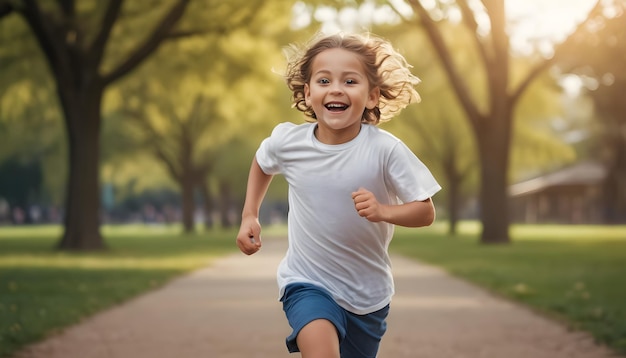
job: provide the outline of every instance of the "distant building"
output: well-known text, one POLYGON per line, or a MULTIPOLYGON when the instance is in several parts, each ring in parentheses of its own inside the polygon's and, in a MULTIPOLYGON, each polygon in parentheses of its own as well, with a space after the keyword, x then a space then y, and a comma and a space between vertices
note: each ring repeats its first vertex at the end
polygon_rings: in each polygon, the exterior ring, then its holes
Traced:
POLYGON ((511 207, 511 217, 513 222, 538 223, 596 224, 604 221, 604 207, 602 197, 602 187, 608 171, 602 164, 593 162, 584 162, 529 180, 518 183, 509 187, 509 191, 511 207))

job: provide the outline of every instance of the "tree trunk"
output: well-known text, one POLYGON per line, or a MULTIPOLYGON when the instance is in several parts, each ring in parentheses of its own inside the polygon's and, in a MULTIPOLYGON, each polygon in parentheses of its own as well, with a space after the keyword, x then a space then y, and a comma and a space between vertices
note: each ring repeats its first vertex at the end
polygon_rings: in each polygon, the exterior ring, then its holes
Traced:
POLYGON ((185 233, 190 233, 194 232, 195 227, 194 218, 195 211, 194 190, 194 182, 193 178, 190 174, 186 173, 183 176, 181 184, 182 184, 181 191, 182 189, 182 213, 183 229, 185 233))
POLYGON ((448 203, 449 219, 448 234, 454 236, 457 234, 457 229, 459 217, 459 191, 459 183, 455 177, 449 177, 448 185, 447 189, 448 195, 448 203))
POLYGON ((208 186, 206 183, 206 180, 202 180, 198 185, 201 192, 203 202, 204 212, 204 225, 206 230, 212 229, 213 225, 213 221, 212 214, 214 209, 213 204, 213 199, 208 186))
POLYGON ((481 162, 480 194, 480 212, 482 225, 481 242, 485 244, 498 244, 510 242, 509 229, 509 215, 507 185, 508 162, 510 147, 510 125, 511 119, 509 115, 509 118, 501 118, 489 121, 489 125, 479 126, 476 134, 478 146, 479 157, 481 162))
POLYGON ((56 10, 52 11, 49 6, 39 6, 38 1, 22 1, 14 9, 0 4, 0 18, 6 15, 12 10, 18 11, 29 25, 48 63, 55 80, 67 130, 69 147, 69 171, 64 235, 58 245, 60 249, 90 250, 103 248, 104 244, 99 229, 99 210, 100 204, 99 181, 99 137, 101 121, 100 107, 104 88, 127 74, 151 55, 168 36, 181 18, 188 4, 189 0, 180 0, 173 4, 151 33, 135 49, 129 49, 127 58, 115 61, 120 64, 105 76, 99 68, 110 38, 110 33, 119 17, 123 1, 110 1, 103 7, 104 13, 100 22, 88 34, 84 33, 83 19, 78 19, 75 1, 61 1, 56 10))
POLYGON ((463 175, 459 173, 457 166, 456 156, 456 148, 452 147, 448 151, 443 160, 443 167, 446 179, 447 179, 447 188, 449 220, 448 233, 453 236, 457 234, 457 227, 460 205, 460 187, 463 179, 463 175))
POLYGON ((609 145, 611 154, 609 157, 606 165, 607 169, 607 175, 602 187, 603 187, 605 207, 604 222, 611 224, 621 224, 626 223, 626 128, 626 124, 621 125, 622 130, 618 122, 616 126, 609 126, 617 129, 607 137, 606 141, 609 145))
POLYGON ((101 123, 100 106, 102 92, 99 88, 83 91, 58 88, 64 113, 69 145, 69 174, 66 195, 65 230, 62 238, 58 245, 58 249, 69 250, 97 250, 105 247, 99 228, 99 210, 100 206, 99 185, 99 175, 100 127, 101 123))
POLYGON ((221 226, 224 228, 231 228, 234 224, 231 220, 231 215, 230 217, 231 209, 231 187, 230 183, 226 180, 222 179, 219 186, 220 188, 220 208, 221 226))

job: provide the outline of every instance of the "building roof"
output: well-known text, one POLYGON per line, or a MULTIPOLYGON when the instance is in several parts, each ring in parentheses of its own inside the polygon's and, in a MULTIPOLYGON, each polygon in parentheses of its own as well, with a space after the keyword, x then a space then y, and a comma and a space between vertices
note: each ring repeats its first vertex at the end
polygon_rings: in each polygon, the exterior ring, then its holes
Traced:
POLYGON ((554 172, 532 179, 514 184, 509 187, 509 195, 514 196, 519 196, 531 194, 545 189, 550 187, 572 185, 592 185, 601 183, 607 175, 607 170, 602 164, 595 162, 582 162, 572 166, 564 168, 554 172))

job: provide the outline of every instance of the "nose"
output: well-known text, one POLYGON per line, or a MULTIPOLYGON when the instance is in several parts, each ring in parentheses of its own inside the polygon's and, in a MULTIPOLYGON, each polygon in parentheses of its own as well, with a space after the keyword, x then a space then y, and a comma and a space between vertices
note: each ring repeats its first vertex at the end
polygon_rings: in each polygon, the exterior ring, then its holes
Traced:
POLYGON ((336 81, 331 84, 330 91, 331 94, 338 95, 343 94, 343 89, 340 82, 336 81))

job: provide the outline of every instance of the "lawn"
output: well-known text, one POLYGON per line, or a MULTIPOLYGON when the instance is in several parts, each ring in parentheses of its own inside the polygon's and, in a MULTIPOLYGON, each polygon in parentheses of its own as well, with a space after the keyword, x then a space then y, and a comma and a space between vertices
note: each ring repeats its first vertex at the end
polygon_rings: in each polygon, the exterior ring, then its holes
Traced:
POLYGON ((500 295, 526 304, 554 319, 561 320, 573 328, 591 332, 597 340, 610 346, 622 353, 626 353, 626 226, 568 226, 534 225, 512 226, 511 231, 513 243, 509 245, 483 245, 478 243, 479 226, 475 223, 462 223, 458 237, 451 237, 446 234, 445 225, 439 224, 418 230, 398 228, 390 250, 445 268, 448 272, 476 283, 500 295))
POLYGON ((235 232, 219 231, 190 235, 181 235, 179 227, 153 227, 139 226, 103 227, 102 231, 109 249, 103 252, 83 254, 53 251, 62 229, 56 226, 39 226, 34 227, 0 227, 0 357, 5 357, 26 344, 40 340, 53 330, 78 322, 83 318, 103 309, 122 302, 140 293, 159 287, 172 278, 207 264, 216 257, 237 250, 234 242, 235 232))

